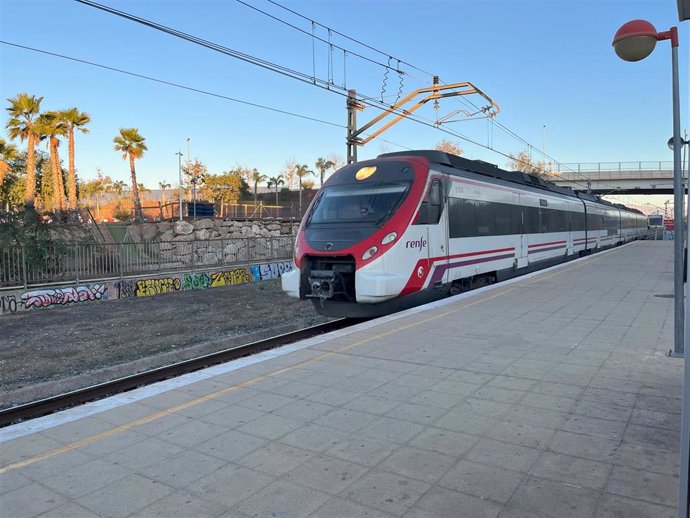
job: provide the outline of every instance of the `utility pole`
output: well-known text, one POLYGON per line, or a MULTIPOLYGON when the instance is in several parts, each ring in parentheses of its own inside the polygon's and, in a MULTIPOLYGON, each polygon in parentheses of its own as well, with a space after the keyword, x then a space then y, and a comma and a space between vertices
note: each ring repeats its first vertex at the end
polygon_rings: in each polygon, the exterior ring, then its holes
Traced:
POLYGON ((357 161, 357 139, 355 136, 357 129, 357 111, 365 109, 364 108, 363 104, 358 101, 356 97, 356 90, 352 89, 348 90, 347 105, 348 120, 347 129, 347 163, 349 164, 357 161))

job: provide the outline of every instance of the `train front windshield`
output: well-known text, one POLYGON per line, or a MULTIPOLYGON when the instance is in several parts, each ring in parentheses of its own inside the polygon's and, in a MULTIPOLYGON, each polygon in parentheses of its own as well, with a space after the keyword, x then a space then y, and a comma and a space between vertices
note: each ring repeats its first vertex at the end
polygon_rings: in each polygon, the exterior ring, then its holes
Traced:
POLYGON ((325 188, 316 202, 308 221, 308 225, 315 225, 333 223, 351 223, 357 225, 380 225, 389 219, 403 200, 411 184, 407 182, 398 182, 378 185, 342 185, 325 188))

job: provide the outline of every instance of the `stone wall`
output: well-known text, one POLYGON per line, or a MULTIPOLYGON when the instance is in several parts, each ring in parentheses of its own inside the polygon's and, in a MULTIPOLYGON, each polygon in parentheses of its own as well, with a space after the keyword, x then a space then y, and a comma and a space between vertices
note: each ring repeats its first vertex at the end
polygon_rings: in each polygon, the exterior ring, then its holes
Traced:
POLYGON ((203 240, 225 238, 258 237, 264 237, 296 234, 300 222, 286 222, 265 220, 261 221, 246 221, 201 219, 194 222, 182 221, 138 224, 128 225, 127 229, 130 237, 135 242, 157 242, 203 240), (183 238, 179 236, 192 236, 183 238))

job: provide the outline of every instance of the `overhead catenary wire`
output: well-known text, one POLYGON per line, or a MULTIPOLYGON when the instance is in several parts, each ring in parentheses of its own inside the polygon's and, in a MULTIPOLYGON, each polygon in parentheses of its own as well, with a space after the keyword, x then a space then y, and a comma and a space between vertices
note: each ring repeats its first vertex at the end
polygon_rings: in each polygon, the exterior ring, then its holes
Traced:
MULTIPOLYGON (((80 3, 126 19, 204 47, 297 80, 308 84, 312 84, 326 90, 337 93, 342 96, 347 96, 344 88, 302 72, 265 60, 183 32, 161 24, 98 3, 91 0, 73 0, 80 3)), ((473 139, 423 120, 419 117, 408 114, 403 110, 393 110, 389 107, 383 107, 393 113, 403 114, 412 120, 444 132, 483 148, 490 150, 510 159, 514 160, 515 158, 494 148, 482 144, 473 139)), ((362 103, 382 109, 382 103, 372 97, 360 96, 362 103)))

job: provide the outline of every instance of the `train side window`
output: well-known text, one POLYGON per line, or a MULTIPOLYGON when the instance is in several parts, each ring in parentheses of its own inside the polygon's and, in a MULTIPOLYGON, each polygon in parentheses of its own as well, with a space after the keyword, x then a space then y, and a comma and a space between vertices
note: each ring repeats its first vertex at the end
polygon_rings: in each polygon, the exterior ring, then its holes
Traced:
POLYGON ((441 184, 440 180, 433 180, 430 188, 428 206, 428 224, 437 224, 440 220, 443 208, 443 198, 441 184))

